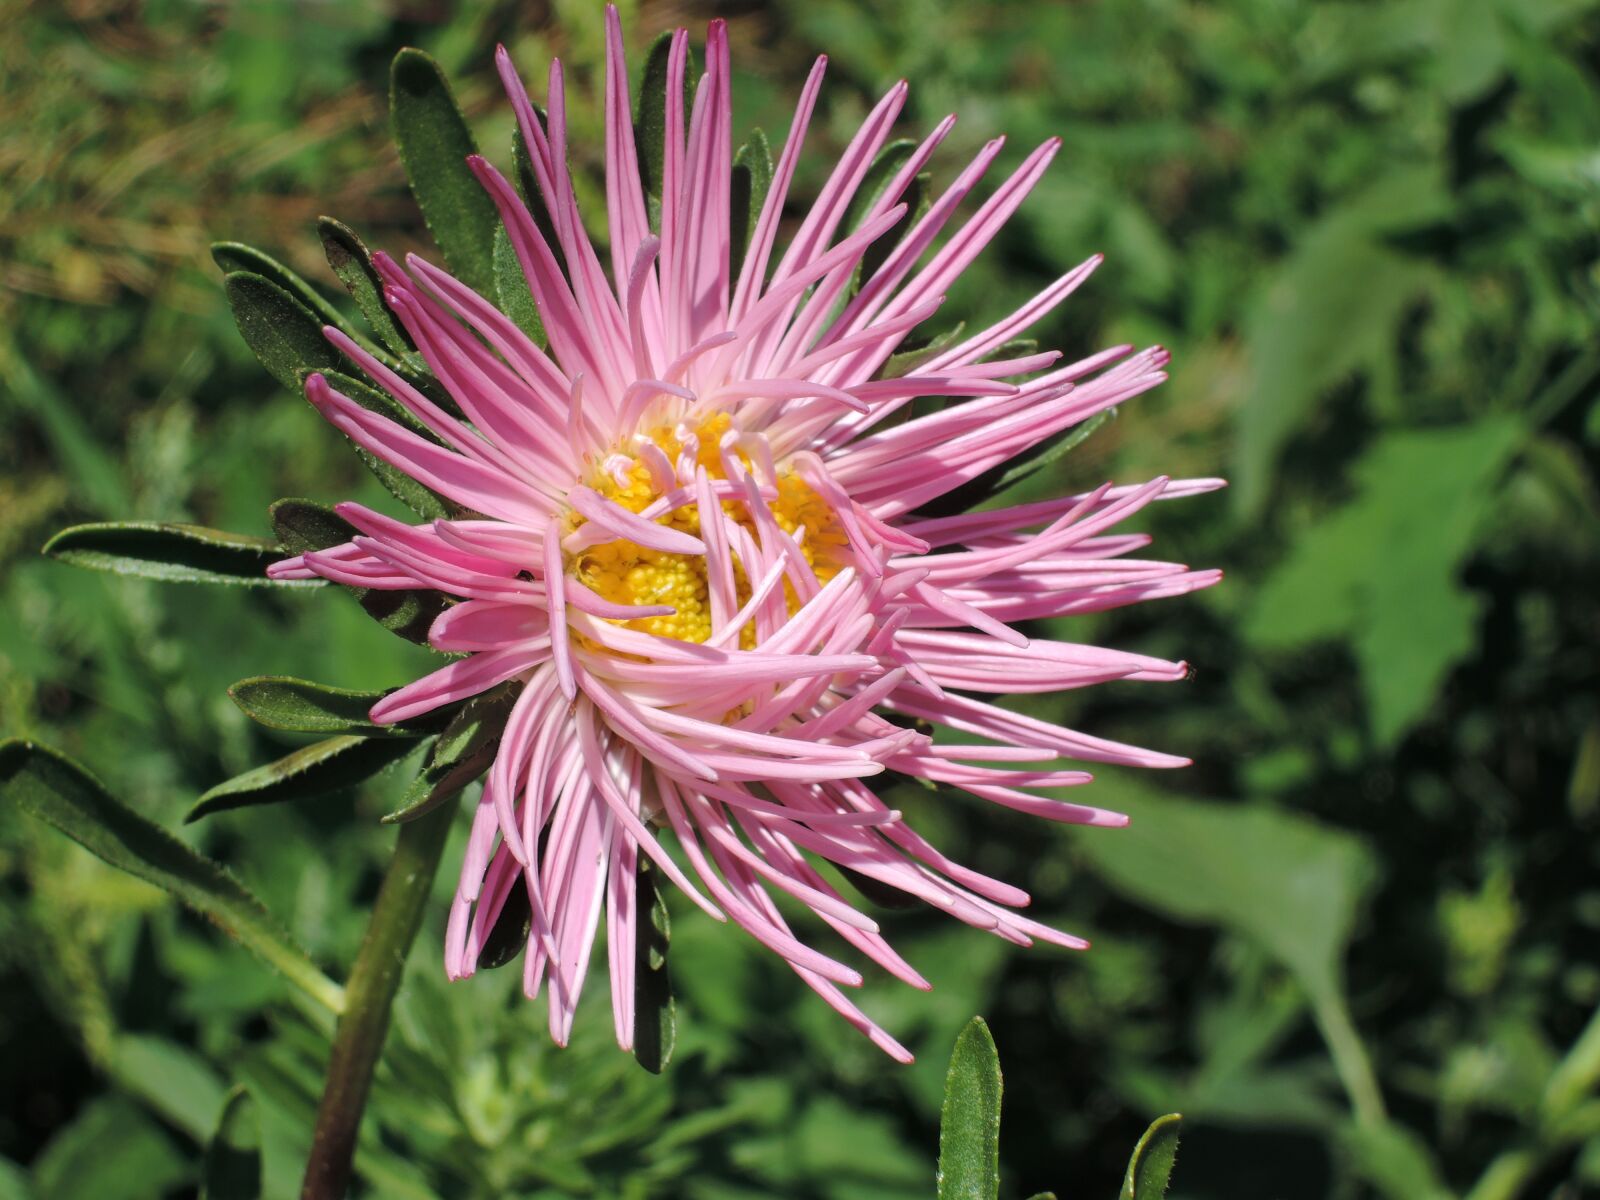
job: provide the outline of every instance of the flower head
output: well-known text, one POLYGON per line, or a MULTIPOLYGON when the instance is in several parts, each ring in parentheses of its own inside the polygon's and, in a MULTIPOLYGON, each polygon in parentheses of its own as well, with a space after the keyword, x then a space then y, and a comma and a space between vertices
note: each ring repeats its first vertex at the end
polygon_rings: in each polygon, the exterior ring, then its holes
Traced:
POLYGON ((910 1057, 840 990, 863 982, 857 970, 801 940, 773 899, 786 892, 873 962, 918 988, 928 984, 817 868, 821 859, 892 887, 1016 943, 1085 944, 1019 914, 1027 894, 952 861, 877 798, 868 781, 886 771, 964 790, 987 801, 1057 821, 1117 825, 1124 817, 1042 794, 1090 780, 1060 759, 1170 768, 1185 761, 1019 715, 974 694, 1051 692, 1112 680, 1178 680, 1184 664, 1023 635, 1022 624, 1184 593, 1214 583, 1217 573, 1128 557, 1149 539, 1113 529, 1153 500, 1210 489, 1220 481, 1150 482, 964 515, 926 515, 929 503, 1164 379, 1165 351, 1120 346, 1064 366, 1055 352, 1008 356, 1007 344, 1077 289, 1100 262, 1091 257, 1010 315, 956 343, 926 347, 910 369, 891 358, 1028 195, 1058 149, 1042 144, 964 220, 956 216, 1002 149, 993 140, 918 217, 903 200, 954 123, 942 121, 869 196, 862 187, 907 97, 901 81, 873 108, 780 253, 778 231, 826 62, 818 59, 747 237, 733 234, 730 60, 724 24, 710 25, 704 73, 685 112, 686 32, 673 36, 667 66, 658 213, 642 183, 618 19, 608 14, 606 181, 609 254, 587 237, 569 174, 561 66, 551 64, 546 118, 540 119, 502 48, 498 58, 548 219, 536 221, 512 185, 483 159, 470 164, 498 208, 548 335, 548 353, 484 298, 424 259, 376 259, 388 302, 457 409, 451 414, 336 329, 327 335, 410 413, 406 424, 367 410, 312 375, 307 397, 343 434, 444 497, 459 515, 411 526, 350 503, 338 509, 360 533, 347 544, 279 562, 276 577, 320 577, 368 589, 435 589, 455 600, 431 626, 433 648, 464 656, 388 696, 371 711, 376 722, 401 721, 514 680, 520 687, 476 813, 446 940, 448 975, 469 976, 512 889, 524 889, 531 914, 523 981, 530 997, 548 985, 552 1036, 566 1041, 603 913, 618 1042, 633 1041, 636 874, 641 854, 716 919, 730 919, 779 955, 838 1011, 894 1056, 910 1057), (929 733, 939 725, 982 739, 949 746, 929 733))

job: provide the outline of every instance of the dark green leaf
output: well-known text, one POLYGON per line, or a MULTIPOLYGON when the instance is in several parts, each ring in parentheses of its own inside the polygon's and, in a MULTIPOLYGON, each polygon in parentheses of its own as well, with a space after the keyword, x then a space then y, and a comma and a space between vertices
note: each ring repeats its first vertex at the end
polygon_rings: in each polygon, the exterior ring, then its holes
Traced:
POLYGON ((773 177, 773 165, 769 143, 763 131, 757 127, 733 158, 731 189, 731 234, 730 277, 737 279, 760 216, 773 177))
POLYGON ((325 976, 281 931, 258 900, 216 863, 200 855, 110 797, 87 771, 55 751, 19 739, 0 742, 0 798, 54 827, 114 867, 168 891, 221 928, 329 1011, 339 1014, 344 1004, 343 989, 325 976))
POLYGON ((438 64, 423 51, 408 47, 398 53, 391 67, 391 119, 401 162, 429 229, 454 274, 483 295, 493 295, 493 237, 500 220, 494 204, 464 161, 478 150, 438 64))
POLYGON ((224 286, 236 324, 244 340, 270 374, 285 387, 299 392, 304 372, 339 370, 344 359, 322 334, 323 321, 287 290, 262 275, 241 271, 226 275, 224 286))
MULTIPOLYGON (((669 55, 672 37, 671 33, 662 33, 652 45, 647 57, 638 95, 635 134, 641 179, 650 205, 652 227, 658 225, 666 135, 666 93, 669 55)), ((687 126, 688 115, 692 110, 695 77, 694 55, 691 49, 687 55, 683 79, 683 109, 687 126)))
POLYGON ((318 218, 318 229, 329 265, 357 304, 363 315, 381 342, 393 354, 403 358, 415 354, 415 345, 383 300, 383 284, 371 261, 370 251, 357 234, 347 226, 329 216, 318 218))
MULTIPOLYGON (((867 171, 846 212, 843 223, 844 231, 853 232, 864 223, 868 212, 884 196, 893 180, 914 153, 918 143, 910 139, 899 139, 883 147, 867 171)), ((870 279, 931 203, 928 175, 918 174, 908 183, 899 201, 907 204, 907 212, 896 225, 867 248, 856 268, 849 292, 852 296, 864 280, 870 279)))
POLYGON ((260 676, 243 680, 229 688, 229 696, 247 716, 266 727, 288 731, 326 734, 357 734, 368 737, 417 738, 437 731, 447 718, 432 713, 413 722, 384 725, 373 724, 368 715, 370 708, 388 693, 353 691, 289 677, 260 676))
POLYGON ((365 780, 413 752, 415 743, 405 738, 338 736, 301 748, 280 759, 223 782, 204 793, 185 818, 186 824, 219 811, 302 799, 343 789, 365 780))
POLYGON ((958 1037, 947 1076, 941 1116, 937 1200, 997 1200, 999 1193, 998 1143, 1001 1107, 1002 1081, 997 1051, 986 1023, 975 1015, 958 1037))
MULTIPOLYGON (((394 466, 352 443, 358 455, 390 493, 424 519, 433 520, 452 515, 448 504, 434 492, 394 466)), ((431 440, 438 441, 414 415, 385 392, 339 371, 329 370, 322 373, 331 387, 366 409, 386 417, 431 440)))
POLYGON ((536 344, 543 347, 547 340, 541 318, 518 257, 506 229, 502 225, 496 228, 493 251, 493 264, 496 304, 536 344))
POLYGON ((531 906, 526 887, 519 881, 512 886, 502 909, 485 939, 477 964, 480 970, 496 969, 514 961, 525 949, 531 926, 531 906))
POLYGON ((171 582, 190 582, 253 586, 298 587, 317 586, 320 581, 273 580, 265 576, 266 566, 284 557, 281 547, 266 539, 186 524, 145 522, 117 522, 80 525, 59 532, 44 545, 42 553, 77 566, 171 582))
POLYGON ((258 1200, 261 1194, 262 1174, 260 1121, 255 1103, 244 1086, 237 1086, 229 1094, 225 1102, 214 1134, 206 1148, 202 1170, 200 1200, 258 1200))
POLYGON ((897 378, 910 374, 943 350, 956 343, 965 329, 965 322, 958 322, 954 327, 936 335, 922 344, 911 346, 891 356, 879 374, 879 378, 897 378))
POLYGON ((659 1074, 671 1060, 676 1040, 675 1002, 668 965, 668 953, 671 933, 670 914, 655 881, 655 868, 641 855, 636 877, 635 1011, 633 1049, 636 1060, 650 1072, 659 1074))
POLYGON ((1129 1163, 1119 1200, 1161 1200, 1165 1195, 1177 1152, 1181 1121, 1180 1114, 1169 1114, 1159 1118, 1150 1125, 1136 1146, 1129 1163))
POLYGON ((1114 417, 1116 409, 1099 412, 1080 424, 1045 440, 1025 456, 1002 463, 921 507, 917 512, 929 516, 945 516, 969 511, 991 500, 1007 489, 1057 461, 1079 446, 1114 417))
POLYGON ((277 286, 301 304, 322 324, 335 326, 356 337, 356 331, 339 311, 319 292, 290 268, 258 249, 237 242, 219 241, 211 245, 212 258, 225 275, 241 272, 261 276, 277 286))
POLYGON ((383 823, 395 823, 413 820, 429 812, 454 796, 484 773, 492 763, 514 697, 507 686, 471 699, 455 715, 433 745, 421 770, 396 809, 382 818, 383 823))
MULTIPOLYGON (((410 641, 426 645, 431 624, 450 603, 444 595, 432 590, 392 590, 349 587, 349 591, 368 614, 389 630, 410 641)), ((310 500, 286 498, 276 501, 269 509, 270 519, 286 550, 298 554, 344 544, 359 532, 329 507, 310 500)))

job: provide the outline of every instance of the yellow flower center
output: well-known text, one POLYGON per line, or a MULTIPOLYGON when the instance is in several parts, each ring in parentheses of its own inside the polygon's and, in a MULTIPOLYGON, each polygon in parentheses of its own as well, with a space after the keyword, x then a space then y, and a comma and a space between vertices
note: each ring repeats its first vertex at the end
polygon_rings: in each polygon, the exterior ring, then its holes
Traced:
MULTIPOLYGON (((615 622, 626 628, 689 642, 704 643, 713 632, 706 557, 661 551, 617 538, 567 556, 567 570, 571 576, 607 600, 624 605, 663 605, 675 608, 674 614, 615 622)), ((775 497, 766 501, 778 526, 791 535, 804 528, 801 553, 821 584, 838 574, 846 538, 833 509, 805 482, 790 470, 779 470, 775 497)), ((630 465, 615 471, 596 471, 588 484, 603 496, 638 514, 662 496, 648 466, 636 456, 630 465)), ((694 429, 695 460, 713 480, 727 479, 718 443, 732 425, 726 413, 712 416, 694 429)), ((690 503, 655 519, 656 523, 701 537, 700 506, 690 503)), ((755 518, 744 500, 726 499, 720 502, 724 514, 759 540, 755 518)), ((673 429, 658 428, 649 435, 670 461, 676 465, 686 446, 673 429)), ((751 597, 751 582, 737 552, 732 553, 736 594, 740 607, 751 597)), ((755 645, 755 627, 748 623, 741 632, 741 645, 747 649, 755 645)), ((789 581, 783 583, 791 614, 800 603, 789 581)), ((751 462, 741 450, 736 457, 749 470, 751 462)))

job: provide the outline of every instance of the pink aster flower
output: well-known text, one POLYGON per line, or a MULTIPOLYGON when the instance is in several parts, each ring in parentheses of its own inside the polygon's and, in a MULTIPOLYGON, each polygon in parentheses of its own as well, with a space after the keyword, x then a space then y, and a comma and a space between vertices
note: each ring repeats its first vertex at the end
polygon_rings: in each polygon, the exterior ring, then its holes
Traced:
POLYGON ((1155 481, 959 516, 918 516, 918 508, 1164 379, 1166 351, 1118 346, 1063 366, 1055 352, 995 357, 1087 280, 1100 260, 1091 257, 999 322, 928 356, 909 373, 885 378, 885 363, 1022 203, 1059 148, 1041 145, 964 220, 957 215, 1002 150, 992 140, 914 222, 902 198, 952 127, 953 116, 931 131, 848 231, 842 220, 907 98, 901 81, 871 111, 781 252, 777 237, 826 62, 812 69, 738 271, 730 266, 730 65, 725 25, 713 21, 691 112, 682 105, 688 34, 679 29, 669 47, 659 221, 653 226, 642 181, 616 11, 608 14, 606 181, 609 255, 586 236, 569 173, 561 65, 551 64, 545 122, 539 119, 503 48, 497 60, 549 212, 553 243, 492 164, 470 160, 501 214, 549 336, 548 354, 483 297, 422 258, 378 259, 388 302, 465 419, 450 415, 334 328, 326 335, 416 418, 414 429, 368 411, 312 375, 307 397, 347 437, 451 501, 459 515, 412 526, 350 503, 338 508, 361 536, 275 565, 276 578, 319 577, 367 589, 435 589, 456 601, 431 626, 431 645, 459 657, 374 706, 373 721, 399 722, 514 680, 520 688, 477 808, 446 939, 448 976, 468 977, 512 889, 525 888, 531 914, 523 977, 530 998, 548 984, 551 1035, 566 1042, 603 915, 617 1041, 633 1041, 636 872, 641 854, 715 919, 730 919, 779 956, 844 1017, 897 1059, 911 1056, 840 990, 863 983, 859 970, 811 946, 782 914, 773 893, 786 892, 867 958, 916 988, 929 985, 817 868, 825 859, 1016 943, 1086 944, 1020 914, 1028 894, 952 861, 877 797, 868 781, 886 771, 955 787, 998 805, 1058 821, 1119 826, 1125 817, 1044 794, 1091 779, 1060 759, 1171 768, 1187 760, 1088 735, 995 705, 980 694, 1051 692, 1114 680, 1179 680, 1184 663, 1024 635, 1019 625, 1185 593, 1216 582, 1219 573, 1129 556, 1150 539, 1115 529, 1154 500, 1211 490, 1220 480, 1155 481), (927 731, 940 726, 982 739, 945 745, 927 731), (920 397, 960 398, 932 412, 908 409, 920 397))

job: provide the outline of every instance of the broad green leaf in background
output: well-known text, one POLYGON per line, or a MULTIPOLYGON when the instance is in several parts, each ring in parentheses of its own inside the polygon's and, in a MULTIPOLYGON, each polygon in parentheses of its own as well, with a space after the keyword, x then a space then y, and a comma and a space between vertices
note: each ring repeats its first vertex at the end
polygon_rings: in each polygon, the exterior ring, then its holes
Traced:
POLYGON ((1340 1134, 1339 1142, 1358 1173, 1389 1200, 1453 1200, 1453 1194, 1441 1179, 1438 1166, 1424 1141, 1404 1126, 1391 1122, 1376 1125, 1347 1121, 1340 1134))
POLYGON ((1450 428, 1389 433, 1377 442, 1354 468, 1355 497, 1305 532, 1259 590, 1244 628, 1253 642, 1268 648, 1285 648, 1326 638, 1349 637, 1354 647, 1370 709, 1372 730, 1380 744, 1391 745, 1427 711, 1449 667, 1473 648, 1479 601, 1463 589, 1456 575, 1494 498, 1494 482, 1524 438, 1522 424, 1505 416, 1450 428))
POLYGON ((265 276, 248 271, 234 271, 224 278, 224 288, 239 332, 268 373, 283 386, 298 393, 304 372, 339 370, 344 358, 327 340, 322 331, 323 323, 302 301, 265 276))
POLYGON ((671 936, 670 914, 655 880, 655 870, 642 855, 637 868, 635 903, 635 1012, 633 1053, 640 1064, 653 1073, 659 1074, 670 1061, 676 1044, 676 1011, 667 958, 671 936))
POLYGON ((123 1034, 115 1041, 108 1071, 124 1090, 140 1098, 152 1110, 197 1141, 208 1137, 224 1099, 224 1087, 213 1068, 194 1050, 163 1038, 138 1034, 123 1034))
POLYGON ((266 577, 266 567, 284 556, 279 545, 267 539, 180 523, 110 522, 75 526, 58 533, 43 546, 42 553, 77 566, 169 582, 193 582, 268 587, 316 587, 320 580, 276 580, 266 577))
POLYGON ((35 1200, 148 1200, 181 1186, 191 1174, 171 1138, 157 1122, 123 1097, 113 1096, 93 1100, 57 1132, 32 1163, 32 1195, 35 1200))
POLYGON ((1133 898, 1181 921, 1222 925, 1257 942, 1294 973, 1309 993, 1338 993, 1341 979, 1340 962, 1360 907, 1377 878, 1371 854, 1359 839, 1302 817, 1260 806, 1165 799, 1119 780, 1099 783, 1116 791, 1104 798, 1132 815, 1131 826, 1108 837, 1091 831, 1075 838, 1076 847, 1103 878, 1133 898))
POLYGON ((1249 389, 1239 416, 1239 454, 1235 472, 1236 502, 1245 514, 1257 513, 1268 498, 1274 464, 1283 445, 1307 421, 1324 391, 1392 352, 1398 319, 1426 284, 1427 272, 1372 237, 1364 222, 1337 214, 1306 234, 1266 287, 1247 317, 1245 339, 1251 368, 1249 389))
POLYGON ((112 866, 166 890, 217 925, 327 1010, 338 1014, 344 1005, 343 988, 329 979, 289 941, 258 900, 218 864, 203 857, 113 799, 85 770, 53 750, 20 740, 0 741, 0 798, 51 825, 112 866))
POLYGON ((245 1086, 237 1086, 228 1094, 214 1132, 207 1144, 203 1162, 200 1200, 258 1200, 262 1193, 261 1130, 256 1105, 245 1086))
POLYGON ((344 789, 367 779, 413 753, 417 745, 410 740, 389 737, 336 736, 292 752, 282 758, 218 784, 204 793, 185 817, 186 823, 229 809, 298 800, 344 789))
POLYGON ((1168 1114, 1154 1121, 1138 1141, 1130 1160, 1119 1200, 1161 1200, 1165 1196, 1175 1162, 1181 1125, 1181 1115, 1168 1114))
POLYGON ((998 1141, 1000 1123, 1002 1083, 998 1055, 988 1027, 981 1017, 974 1017, 958 1037, 950 1064, 940 1125, 940 1143, 937 1188, 938 1200, 997 1200, 999 1193, 998 1141))
POLYGON ((494 295, 493 241, 500 222, 495 205, 464 161, 478 150, 437 62, 420 49, 405 48, 395 57, 391 69, 390 109, 395 141, 412 191, 433 236, 453 273, 482 295, 494 295))

